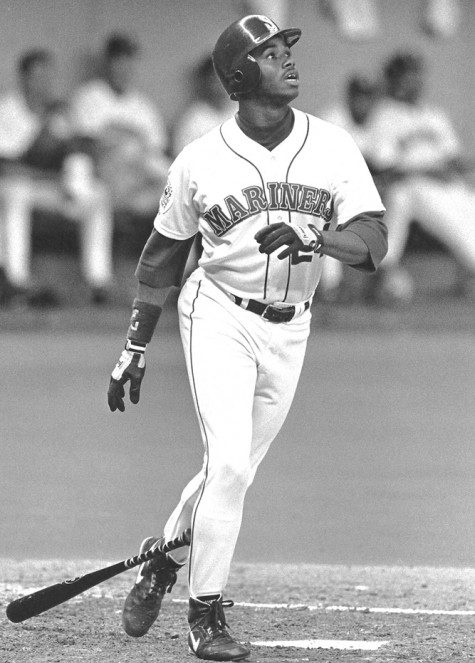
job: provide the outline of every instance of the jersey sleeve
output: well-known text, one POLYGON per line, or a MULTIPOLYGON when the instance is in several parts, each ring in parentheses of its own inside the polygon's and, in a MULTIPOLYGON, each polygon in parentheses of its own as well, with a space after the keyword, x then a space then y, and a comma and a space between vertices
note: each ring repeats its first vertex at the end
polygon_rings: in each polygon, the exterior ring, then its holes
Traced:
POLYGON ((361 271, 370 272, 375 272, 378 266, 385 256, 388 248, 387 235, 388 235, 387 228, 383 221, 384 212, 369 212, 358 215, 344 224, 338 227, 338 230, 352 232, 360 237, 365 243, 368 248, 368 258, 362 263, 348 266, 361 271))
POLYGON ((186 157, 186 147, 178 156, 172 164, 168 172, 168 179, 160 200, 158 213, 154 221, 154 226, 157 231, 170 238, 178 240, 185 240, 197 234, 199 223, 199 213, 195 206, 193 197, 197 189, 196 182, 191 173, 190 164, 186 157))
POLYGON ((334 205, 334 213, 338 225, 343 224, 360 214, 367 212, 384 212, 385 209, 366 163, 353 138, 345 131, 340 131, 334 148, 333 157, 332 190, 334 205))

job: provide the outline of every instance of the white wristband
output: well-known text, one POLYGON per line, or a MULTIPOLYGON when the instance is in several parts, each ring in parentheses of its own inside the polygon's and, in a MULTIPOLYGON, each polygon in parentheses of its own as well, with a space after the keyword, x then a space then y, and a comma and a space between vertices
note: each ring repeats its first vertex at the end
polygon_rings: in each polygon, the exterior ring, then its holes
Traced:
POLYGON ((127 338, 125 346, 125 349, 130 351, 135 352, 142 354, 144 354, 146 349, 146 344, 137 342, 138 341, 133 341, 127 338))
POLYGON ((306 250, 316 252, 323 246, 323 237, 321 232, 312 224, 308 224, 307 226, 292 225, 292 227, 299 237, 304 246, 306 250))

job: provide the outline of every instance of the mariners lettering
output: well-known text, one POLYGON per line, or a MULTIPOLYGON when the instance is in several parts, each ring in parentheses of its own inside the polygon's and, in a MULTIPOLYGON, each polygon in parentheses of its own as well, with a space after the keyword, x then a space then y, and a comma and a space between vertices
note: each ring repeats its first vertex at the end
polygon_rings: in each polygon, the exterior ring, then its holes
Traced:
POLYGON ((242 190, 246 198, 250 214, 258 213, 267 209, 268 204, 262 188, 257 186, 248 187, 242 190))
POLYGON ((277 210, 297 212, 323 218, 326 222, 330 221, 333 214, 333 207, 331 195, 327 190, 295 183, 281 182, 267 182, 267 194, 260 186, 252 186, 242 189, 242 199, 238 200, 234 195, 230 194, 223 199, 227 210, 225 212, 220 205, 215 204, 205 212, 203 216, 217 236, 222 236, 232 227, 250 217, 268 210, 277 210))

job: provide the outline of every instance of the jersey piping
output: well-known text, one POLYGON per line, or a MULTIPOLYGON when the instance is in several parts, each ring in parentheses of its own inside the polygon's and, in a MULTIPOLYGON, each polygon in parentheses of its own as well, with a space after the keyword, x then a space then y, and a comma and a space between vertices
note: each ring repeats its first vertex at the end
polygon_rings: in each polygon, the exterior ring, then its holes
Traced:
MULTIPOLYGON (((306 121, 307 123, 307 127, 305 135, 301 145, 298 149, 295 154, 290 161, 287 171, 286 176, 286 183, 288 183, 290 171, 293 164, 297 157, 303 149, 307 140, 309 133, 310 125, 309 118, 307 114, 305 114, 306 121)), ((287 283, 284 297, 282 301, 286 301, 290 285, 291 274, 292 258, 291 254, 288 258, 288 270, 287 283)), ((288 215, 289 223, 292 223, 291 216, 291 210, 288 210, 288 215)))
MULTIPOLYGON (((238 152, 232 147, 228 143, 225 138, 222 131, 222 125, 220 128, 220 134, 223 141, 230 151, 245 161, 254 168, 257 172, 260 178, 262 186, 263 191, 265 191, 265 183, 262 174, 255 164, 244 156, 238 152)), ((265 299, 267 295, 267 285, 269 269, 270 260, 270 256, 267 256, 263 297, 265 299)), ((267 225, 269 225, 270 218, 269 215, 269 210, 267 210, 267 225)))
MULTIPOLYGON (((251 161, 232 147, 225 138, 221 126, 220 129, 220 134, 223 141, 229 150, 253 167, 257 172, 260 178, 263 190, 265 191, 265 182, 262 174, 258 167, 251 161)), ((295 160, 303 149, 307 141, 310 127, 309 117, 305 113, 306 125, 307 123, 304 139, 303 137, 302 143, 298 148, 295 153, 290 159, 286 174, 286 180, 287 184, 291 168, 295 160)), ((267 288, 270 264, 270 256, 267 256, 263 297, 264 301, 267 296, 267 288)), ((285 294, 282 301, 286 301, 288 294, 290 284, 291 272, 291 256, 289 256, 287 281, 285 290, 285 294)), ((270 224, 269 210, 267 210, 267 225, 270 224)), ((288 214, 289 223, 291 223, 291 214, 289 209, 288 214)))
MULTIPOLYGON (((198 497, 193 511, 191 527, 193 533, 197 510, 203 496, 208 475, 209 461, 209 448, 207 432, 205 426, 204 420, 202 416, 195 381, 193 365, 193 328, 195 307, 200 291, 202 283, 200 279, 192 304, 192 308, 190 314, 190 329, 189 354, 191 381, 194 396, 196 403, 196 409, 203 432, 203 437, 205 445, 207 462, 204 471, 204 477, 199 497, 198 497)), ((192 537, 189 554, 188 582, 191 583, 191 574, 193 550, 193 535, 192 537)))

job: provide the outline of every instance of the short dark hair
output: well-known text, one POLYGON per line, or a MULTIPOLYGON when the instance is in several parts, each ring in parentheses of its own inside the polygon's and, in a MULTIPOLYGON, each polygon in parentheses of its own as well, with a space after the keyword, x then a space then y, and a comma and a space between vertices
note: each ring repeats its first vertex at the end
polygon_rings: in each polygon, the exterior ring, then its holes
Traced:
POLYGON ((28 74, 31 69, 38 63, 51 63, 54 59, 52 52, 46 49, 38 48, 36 49, 31 49, 20 56, 17 67, 19 73, 22 75, 28 74))
POLYGON ((409 52, 399 52, 388 59, 383 69, 386 80, 391 81, 398 78, 404 74, 413 71, 418 72, 422 70, 424 66, 424 61, 421 55, 409 52))
POLYGON ((105 53, 107 58, 112 58, 125 55, 131 57, 136 55, 139 53, 140 49, 138 42, 128 35, 120 33, 113 33, 107 39, 105 47, 105 53))

